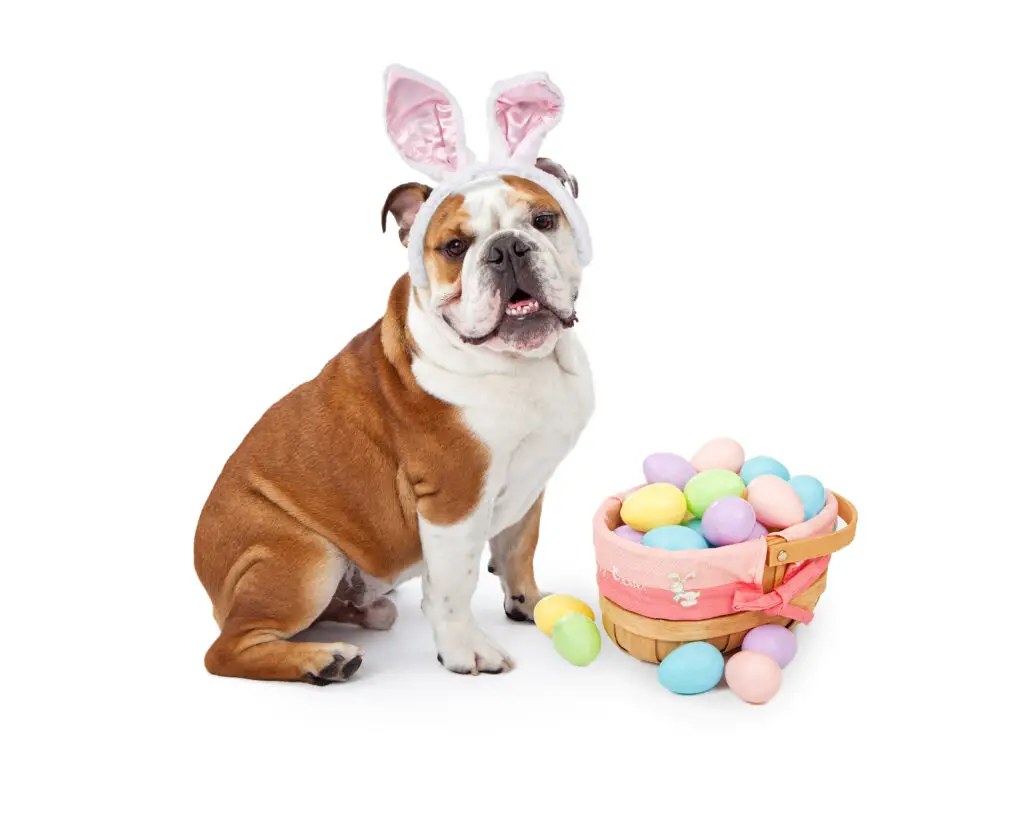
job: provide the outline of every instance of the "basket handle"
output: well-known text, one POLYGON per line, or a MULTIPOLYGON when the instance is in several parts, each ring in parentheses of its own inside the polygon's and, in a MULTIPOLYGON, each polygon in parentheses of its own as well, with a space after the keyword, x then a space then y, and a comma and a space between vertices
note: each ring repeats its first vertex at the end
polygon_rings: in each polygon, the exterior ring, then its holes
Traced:
POLYGON ((843 528, 828 534, 801 540, 789 541, 778 535, 769 535, 767 540, 768 548, 766 565, 772 567, 794 563, 831 554, 844 548, 853 540, 856 530, 858 516, 856 508, 847 499, 833 492, 838 506, 838 514, 847 525, 843 528))

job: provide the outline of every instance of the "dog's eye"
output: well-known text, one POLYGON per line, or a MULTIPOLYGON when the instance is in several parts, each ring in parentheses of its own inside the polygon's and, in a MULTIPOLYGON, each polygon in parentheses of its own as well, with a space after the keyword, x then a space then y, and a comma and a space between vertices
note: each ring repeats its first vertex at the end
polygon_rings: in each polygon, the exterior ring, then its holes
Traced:
POLYGON ((541 213, 534 216, 533 221, 533 225, 537 230, 544 231, 550 231, 556 226, 556 216, 551 213, 541 213))
POLYGON ((462 256, 468 248, 468 244, 464 241, 459 239, 452 239, 444 245, 443 249, 446 255, 453 259, 462 256))

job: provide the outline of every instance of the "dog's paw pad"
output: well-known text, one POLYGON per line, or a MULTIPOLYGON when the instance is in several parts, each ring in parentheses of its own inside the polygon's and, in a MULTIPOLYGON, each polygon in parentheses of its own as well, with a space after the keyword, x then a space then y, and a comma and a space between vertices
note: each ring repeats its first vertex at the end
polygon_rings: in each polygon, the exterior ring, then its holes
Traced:
POLYGON ((362 663, 362 656, 356 656, 349 658, 336 653, 333 660, 317 674, 307 674, 307 680, 314 685, 324 686, 334 682, 340 682, 348 679, 358 670, 362 663))
POLYGON ((481 633, 473 634, 450 635, 439 644, 438 660, 445 668, 453 673, 475 675, 482 673, 491 674, 501 674, 514 668, 511 658, 499 647, 481 633))
POLYGON ((507 618, 516 622, 534 622, 533 614, 535 606, 546 594, 540 593, 529 594, 521 593, 516 595, 506 595, 504 602, 504 611, 507 618))

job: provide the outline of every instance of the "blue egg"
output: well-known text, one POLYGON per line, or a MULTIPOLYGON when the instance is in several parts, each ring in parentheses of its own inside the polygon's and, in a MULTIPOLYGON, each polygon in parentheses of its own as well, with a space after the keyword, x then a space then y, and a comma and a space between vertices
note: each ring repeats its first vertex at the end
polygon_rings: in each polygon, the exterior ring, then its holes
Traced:
POLYGON ((666 656, 659 666, 658 671, 659 682, 670 691, 677 694, 691 695, 703 693, 715 687, 722 678, 725 664, 723 654, 712 645, 706 642, 694 642, 681 645, 666 656))
POLYGON ((748 485, 757 477, 768 474, 777 476, 787 481, 790 479, 790 472, 784 465, 777 460, 768 456, 755 456, 745 462, 739 473, 744 483, 748 485))
POLYGON ((717 547, 704 536, 702 525, 702 519, 695 518, 681 525, 685 527, 691 529, 699 534, 705 542, 707 548, 713 549, 717 547))
POLYGON ((803 504, 805 514, 804 521, 808 520, 820 513, 826 504, 826 493, 823 484, 814 477, 806 475, 799 475, 791 478, 789 482, 800 498, 803 504))
POLYGON ((652 529, 643 536, 642 543, 647 546, 674 551, 702 549, 708 548, 708 542, 697 532, 682 525, 667 525, 652 529))
POLYGON ((703 537, 702 520, 699 518, 695 518, 682 524, 685 527, 694 530, 703 537))

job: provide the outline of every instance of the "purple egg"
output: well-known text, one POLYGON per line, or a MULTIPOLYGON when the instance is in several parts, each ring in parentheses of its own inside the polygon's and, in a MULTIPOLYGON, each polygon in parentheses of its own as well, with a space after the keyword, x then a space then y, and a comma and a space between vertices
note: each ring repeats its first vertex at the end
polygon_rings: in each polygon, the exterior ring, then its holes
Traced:
POLYGON ((756 539, 767 536, 768 532, 767 528, 759 522, 755 522, 754 529, 747 539, 750 540, 756 539))
POLYGON ((696 474, 696 470, 684 457, 666 452, 652 453, 644 459, 643 468, 645 478, 648 483, 669 483, 683 490, 688 481, 696 474))
POLYGON ((639 543, 641 543, 644 535, 643 533, 633 529, 629 526, 624 524, 618 527, 614 530, 615 534, 626 539, 639 543))
POLYGON ((714 546, 725 546, 749 540, 757 519, 754 509, 745 499, 730 496, 719 499, 709 506, 702 517, 702 529, 705 539, 714 546))
POLYGON ((797 650, 797 642, 795 634, 789 629, 779 625, 770 624, 756 627, 747 633, 742 642, 742 650, 757 651, 772 657, 782 669, 794 658, 797 650))

